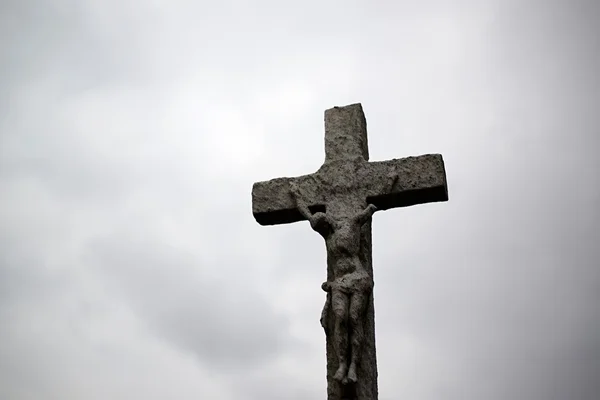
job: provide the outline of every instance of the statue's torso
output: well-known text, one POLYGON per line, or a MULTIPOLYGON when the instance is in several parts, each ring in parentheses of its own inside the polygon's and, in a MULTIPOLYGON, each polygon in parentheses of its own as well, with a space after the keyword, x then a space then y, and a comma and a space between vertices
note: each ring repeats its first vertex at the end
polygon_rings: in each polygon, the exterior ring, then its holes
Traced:
POLYGON ((332 231, 326 240, 327 250, 332 253, 335 257, 347 257, 358 256, 360 249, 360 226, 354 224, 350 221, 341 221, 333 224, 332 231))
POLYGON ((364 268, 359 257, 361 231, 359 225, 348 219, 335 223, 330 234, 326 240, 328 255, 333 263, 334 280, 333 286, 343 291, 348 292, 362 291, 369 290, 372 286, 372 279, 364 268))

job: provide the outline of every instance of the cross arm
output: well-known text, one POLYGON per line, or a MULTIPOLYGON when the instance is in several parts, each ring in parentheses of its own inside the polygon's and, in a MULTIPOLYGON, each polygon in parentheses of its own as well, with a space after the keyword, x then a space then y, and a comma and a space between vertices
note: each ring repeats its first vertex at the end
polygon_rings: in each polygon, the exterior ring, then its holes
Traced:
POLYGON ((311 213, 325 210, 326 198, 340 189, 345 192, 351 192, 366 199, 367 203, 375 205, 380 210, 410 206, 423 203, 448 201, 448 194, 444 163, 441 154, 429 154, 420 156, 377 162, 364 162, 346 164, 354 167, 350 169, 348 177, 333 163, 328 166, 333 170, 328 171, 326 163, 318 173, 292 178, 280 178, 254 183, 252 191, 252 202, 253 214, 257 222, 262 225, 270 225, 290 223, 305 220, 291 194, 290 182, 295 182, 298 187, 302 201, 308 206, 311 213), (390 179, 390 176, 397 176, 397 179, 390 179))
POLYGON ((373 204, 380 210, 410 206, 423 203, 447 201, 448 195, 446 175, 443 159, 440 154, 428 154, 419 156, 378 162, 368 162, 364 170, 367 188, 366 193, 368 203, 373 204), (391 187, 386 187, 390 183, 389 175, 397 174, 397 178, 391 187))
POLYGON ((262 225, 270 225, 291 223, 304 220, 306 219, 299 211, 290 191, 290 183, 295 182, 298 187, 302 201, 306 204, 312 213, 325 211, 325 201, 324 194, 315 187, 314 183, 314 179, 310 174, 293 178, 277 178, 266 181, 258 182, 254 183, 252 190, 252 204, 253 214, 257 222, 262 225))

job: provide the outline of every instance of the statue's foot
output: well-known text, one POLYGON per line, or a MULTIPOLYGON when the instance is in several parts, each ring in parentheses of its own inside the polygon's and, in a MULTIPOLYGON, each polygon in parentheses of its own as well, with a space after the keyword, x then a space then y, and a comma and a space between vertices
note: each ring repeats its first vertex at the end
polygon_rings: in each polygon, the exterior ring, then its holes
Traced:
POLYGON ((355 383, 357 382, 356 363, 351 363, 350 367, 348 371, 347 378, 348 382, 355 383))
POLYGON ((338 369, 335 374, 334 376, 334 380, 341 382, 343 382, 346 377, 347 373, 347 365, 344 363, 340 363, 338 369))

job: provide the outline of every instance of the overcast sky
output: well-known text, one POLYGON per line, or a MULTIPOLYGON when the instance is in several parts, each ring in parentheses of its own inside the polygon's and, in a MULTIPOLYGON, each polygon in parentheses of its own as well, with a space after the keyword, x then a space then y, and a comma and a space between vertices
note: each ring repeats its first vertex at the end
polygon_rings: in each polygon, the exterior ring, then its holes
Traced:
POLYGON ((323 113, 327 108, 361 102, 367 116, 371 161, 431 153, 443 153, 449 182, 449 201, 377 213, 373 223, 376 321, 380 399, 459 400, 596 400, 600 394, 600 156, 600 30, 598 1, 282 1, 2 0, 0 14, 0 398, 8 400, 188 400, 292 400, 326 398, 324 335, 319 324, 326 270, 324 241, 305 223, 268 227, 258 226, 251 214, 252 182, 314 172, 324 160, 323 113))

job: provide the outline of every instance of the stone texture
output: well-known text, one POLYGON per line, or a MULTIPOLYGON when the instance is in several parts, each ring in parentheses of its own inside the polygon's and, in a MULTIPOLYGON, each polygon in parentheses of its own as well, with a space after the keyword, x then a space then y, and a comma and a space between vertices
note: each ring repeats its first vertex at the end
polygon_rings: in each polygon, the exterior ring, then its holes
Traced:
POLYGON ((342 160, 326 163, 315 173, 292 178, 276 178, 268 181, 258 182, 253 185, 252 196, 253 214, 258 223, 265 225, 283 224, 300 221, 305 219, 298 211, 290 195, 290 183, 295 182, 305 194, 307 203, 312 211, 324 210, 325 204, 331 199, 344 192, 362 196, 380 210, 448 200, 446 177, 442 156, 438 154, 430 154, 421 156, 378 162, 367 162, 363 160, 342 160), (397 171, 398 180, 390 191, 384 190, 389 171, 397 171))
POLYGON ((360 103, 345 107, 336 107, 325 112, 325 137, 326 159, 322 167, 315 173, 294 178, 279 178, 254 184, 252 192, 253 214, 261 225, 270 225, 309 220, 312 227, 325 238, 327 250, 327 281, 322 286, 328 293, 321 320, 326 333, 328 400, 377 400, 377 374, 372 283, 373 279, 371 229, 371 216, 374 211, 425 203, 449 200, 442 155, 433 154, 379 162, 368 162, 366 122, 360 103), (357 354, 361 355, 356 364, 356 375, 339 367, 357 354))
POLYGON ((326 163, 338 160, 346 160, 359 159, 365 161, 369 161, 366 120, 360 103, 345 107, 335 107, 325 111, 325 145, 326 163))

